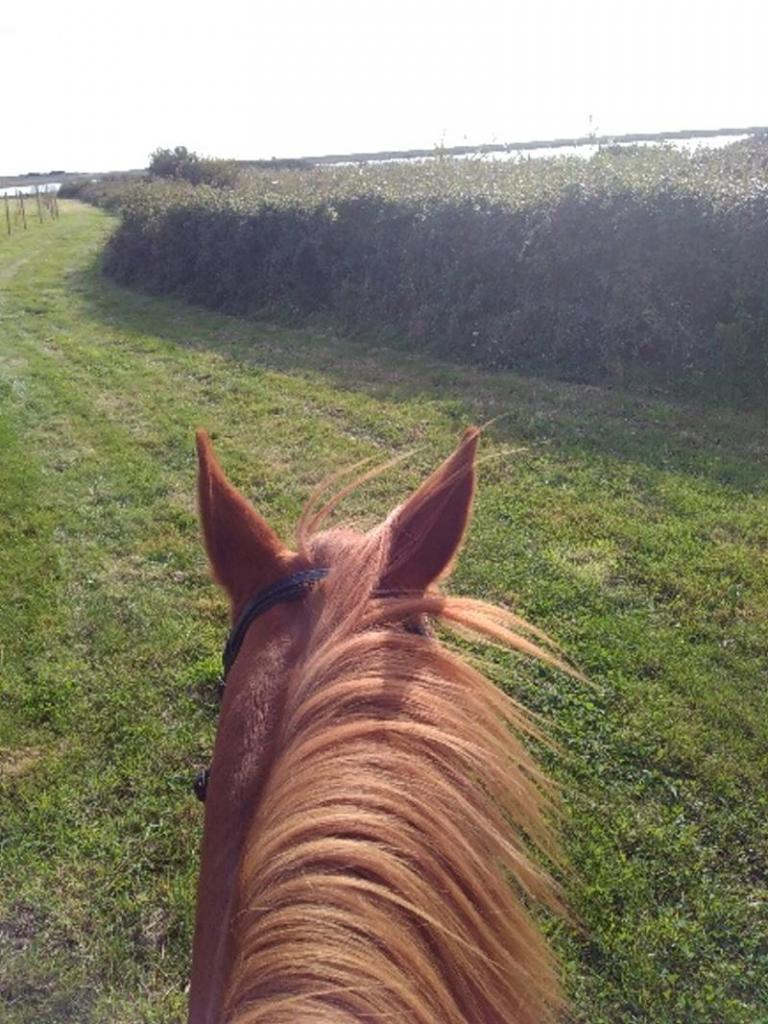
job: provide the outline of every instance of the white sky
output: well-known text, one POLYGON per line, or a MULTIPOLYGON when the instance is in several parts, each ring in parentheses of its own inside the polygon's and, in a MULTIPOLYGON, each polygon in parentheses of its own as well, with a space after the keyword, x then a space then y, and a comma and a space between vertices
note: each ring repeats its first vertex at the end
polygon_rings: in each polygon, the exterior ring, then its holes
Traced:
POLYGON ((768 0, 606 0, 270 0, 119 0, 75 0, 26 4, 9 0, 0 18, 0 174, 52 169, 103 170, 145 166, 153 148, 181 144, 208 155, 249 158, 450 145, 464 142, 511 141, 586 133, 590 129, 611 133, 768 124, 768 0))

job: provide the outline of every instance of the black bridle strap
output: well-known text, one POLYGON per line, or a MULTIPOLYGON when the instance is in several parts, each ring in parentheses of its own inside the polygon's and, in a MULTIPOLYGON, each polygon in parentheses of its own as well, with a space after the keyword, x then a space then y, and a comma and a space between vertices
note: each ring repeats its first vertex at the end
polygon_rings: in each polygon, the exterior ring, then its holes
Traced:
POLYGON ((317 583, 328 575, 329 568, 317 568, 300 571, 278 582, 257 594, 244 608, 231 631, 223 653, 224 676, 228 673, 238 654, 248 629, 255 619, 279 604, 298 600, 304 597, 317 583))
MULTIPOLYGON (((296 601, 305 596, 317 583, 328 575, 329 568, 315 568, 301 571, 279 581, 257 594, 244 608, 230 632, 223 654, 223 676, 219 682, 219 697, 223 696, 226 677, 238 655, 248 629, 255 619, 280 603, 296 601)), ((210 774, 210 767, 199 771, 193 785, 194 793, 201 802, 205 802, 210 774)))
MULTIPOLYGON (((329 568, 316 568, 301 571, 279 581, 256 595, 245 607, 238 618, 229 635, 223 654, 223 665, 224 673, 219 685, 219 695, 223 694, 226 676, 238 655, 248 629, 255 619, 280 603, 296 601, 305 596, 315 585, 329 574, 329 568)), ((210 769, 206 768, 199 772, 194 783, 194 792, 200 801, 205 801, 208 783, 210 776, 210 769)), ((421 623, 416 621, 404 624, 407 631, 428 637, 428 632, 421 623)), ((398 592, 377 592, 379 596, 395 596, 398 592)))

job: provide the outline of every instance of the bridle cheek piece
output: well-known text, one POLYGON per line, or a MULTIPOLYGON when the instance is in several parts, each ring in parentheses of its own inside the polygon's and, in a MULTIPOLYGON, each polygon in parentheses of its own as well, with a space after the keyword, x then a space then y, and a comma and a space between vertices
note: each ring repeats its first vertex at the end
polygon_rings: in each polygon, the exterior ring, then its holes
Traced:
MULTIPOLYGON (((217 683, 219 700, 223 697, 226 685, 226 678, 236 659, 248 630, 253 621, 277 605, 302 599, 316 584, 327 576, 330 570, 326 568, 317 568, 299 571, 258 593, 244 608, 230 632, 222 655, 223 673, 217 683)), ((193 790, 196 796, 201 802, 205 802, 210 774, 210 767, 199 770, 193 784, 193 790)))
MULTIPOLYGON (((223 652, 223 673, 218 682, 218 697, 222 699, 226 686, 226 678, 236 659, 250 625, 257 618, 279 604, 300 600, 330 573, 330 568, 317 568, 299 571, 258 593, 245 607, 231 630, 223 652)), ((205 801, 211 772, 210 768, 203 768, 198 773, 193 784, 193 790, 196 796, 201 802, 205 801)), ((429 635, 428 631, 420 622, 413 620, 404 624, 404 628, 410 632, 425 636, 429 635)), ((385 591, 378 591, 379 596, 391 596, 393 592, 385 591)))

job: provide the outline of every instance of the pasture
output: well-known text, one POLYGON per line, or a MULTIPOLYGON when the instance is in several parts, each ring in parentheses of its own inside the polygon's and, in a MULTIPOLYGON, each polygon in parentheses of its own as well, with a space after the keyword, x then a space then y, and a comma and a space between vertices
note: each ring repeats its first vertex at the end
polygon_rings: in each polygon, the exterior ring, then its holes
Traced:
POLYGON ((509 604, 553 636, 591 680, 590 686, 498 651, 486 654, 495 678, 545 717, 560 752, 541 755, 562 786, 567 815, 561 831, 573 873, 565 881, 577 925, 544 922, 561 957, 576 1022, 583 1024, 752 1024, 768 1020, 768 649, 768 426, 763 415, 477 369, 346 340, 324 329, 289 330, 131 291, 101 277, 98 258, 115 221, 102 211, 62 201, 60 219, 0 241, 0 962, 0 1019, 9 1024, 169 1024, 183 1020, 201 813, 189 783, 210 752, 217 710, 214 681, 226 628, 224 602, 207 577, 194 508, 194 427, 207 426, 230 475, 287 538, 311 487, 334 470, 369 456, 412 455, 343 506, 348 517, 373 523, 448 452, 465 424, 499 418, 486 432, 474 523, 451 590, 509 604))

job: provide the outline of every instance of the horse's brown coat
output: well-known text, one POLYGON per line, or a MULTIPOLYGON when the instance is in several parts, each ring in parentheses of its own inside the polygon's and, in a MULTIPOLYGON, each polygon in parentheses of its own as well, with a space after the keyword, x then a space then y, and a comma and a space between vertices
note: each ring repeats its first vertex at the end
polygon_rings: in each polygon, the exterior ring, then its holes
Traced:
POLYGON ((222 474, 205 434, 198 435, 200 511, 212 572, 229 594, 233 615, 256 591, 303 567, 328 565, 331 574, 305 602, 273 608, 251 627, 228 680, 216 741, 206 807, 190 1002, 191 1024, 338 1024, 395 1021, 412 1024, 536 1024, 554 1017, 561 1003, 554 962, 523 904, 532 898, 558 908, 556 888, 527 853, 531 843, 552 857, 555 852, 546 821, 551 791, 519 737, 538 734, 519 706, 436 640, 403 630, 402 623, 424 615, 556 662, 523 634, 535 632, 510 613, 478 602, 444 597, 434 587, 455 559, 471 510, 478 431, 470 430, 452 456, 382 526, 368 535, 349 530, 317 531, 325 512, 308 509, 298 529, 297 552, 290 551, 222 474))

